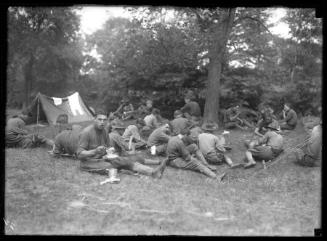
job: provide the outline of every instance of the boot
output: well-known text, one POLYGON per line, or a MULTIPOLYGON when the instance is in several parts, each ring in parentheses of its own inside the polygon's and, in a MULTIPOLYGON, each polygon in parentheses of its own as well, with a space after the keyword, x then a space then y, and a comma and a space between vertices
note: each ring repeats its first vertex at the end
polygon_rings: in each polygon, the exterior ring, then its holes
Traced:
POLYGON ((165 159, 161 162, 160 166, 157 167, 154 171, 152 175, 152 177, 160 179, 161 178, 164 171, 166 167, 168 160, 168 158, 165 159))
POLYGON ((144 162, 144 164, 149 165, 159 165, 160 164, 160 160, 145 159, 144 162))
POLYGON ((152 176, 154 172, 154 169, 152 168, 137 162, 135 162, 132 168, 132 170, 141 174, 149 176, 152 176))
POLYGON ((210 169, 211 169, 208 163, 200 150, 197 150, 196 152, 196 156, 200 161, 200 162, 210 169))
POLYGON ((207 176, 211 178, 216 178, 216 174, 207 167, 201 163, 199 163, 198 168, 199 171, 207 176))

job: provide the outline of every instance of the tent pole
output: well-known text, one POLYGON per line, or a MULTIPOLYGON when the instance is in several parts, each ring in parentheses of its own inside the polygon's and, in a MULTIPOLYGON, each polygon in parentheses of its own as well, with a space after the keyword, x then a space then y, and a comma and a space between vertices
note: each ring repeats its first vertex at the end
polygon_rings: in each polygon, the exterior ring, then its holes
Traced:
POLYGON ((39 100, 38 98, 37 107, 37 126, 38 126, 39 112, 39 100))

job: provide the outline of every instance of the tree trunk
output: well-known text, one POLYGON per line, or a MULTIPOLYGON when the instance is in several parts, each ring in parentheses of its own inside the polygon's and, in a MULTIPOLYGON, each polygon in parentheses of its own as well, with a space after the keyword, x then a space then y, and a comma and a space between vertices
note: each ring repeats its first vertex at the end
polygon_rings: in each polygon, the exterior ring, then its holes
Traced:
POLYGON ((30 96, 32 85, 33 75, 32 70, 33 72, 34 58, 33 54, 31 54, 29 60, 25 66, 24 73, 25 80, 24 85, 24 96, 23 109, 27 108, 29 106, 30 102, 30 96))
POLYGON ((220 90, 220 78, 221 74, 222 66, 223 55, 225 50, 229 34, 231 30, 234 17, 235 13, 235 9, 223 9, 221 15, 219 23, 217 27, 214 32, 214 40, 210 49, 209 50, 210 61, 209 65, 208 78, 204 111, 204 121, 213 121, 218 123, 219 102, 220 90))

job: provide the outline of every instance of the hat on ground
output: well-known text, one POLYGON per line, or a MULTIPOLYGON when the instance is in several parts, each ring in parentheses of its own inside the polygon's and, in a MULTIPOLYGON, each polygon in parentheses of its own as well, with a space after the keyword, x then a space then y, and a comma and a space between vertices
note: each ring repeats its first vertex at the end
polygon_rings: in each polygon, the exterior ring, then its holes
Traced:
POLYGON ((212 122, 206 122, 208 123, 204 123, 201 127, 201 129, 205 130, 206 131, 214 131, 218 130, 218 125, 216 123, 212 122))

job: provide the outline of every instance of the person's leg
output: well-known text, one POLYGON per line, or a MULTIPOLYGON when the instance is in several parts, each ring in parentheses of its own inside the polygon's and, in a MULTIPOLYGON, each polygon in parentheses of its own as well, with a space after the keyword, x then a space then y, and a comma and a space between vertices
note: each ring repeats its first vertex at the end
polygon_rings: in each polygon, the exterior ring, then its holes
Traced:
POLYGON ((135 141, 137 142, 133 143, 135 147, 135 149, 141 149, 146 147, 146 143, 141 141, 135 141))
POLYGON ((54 144, 54 141, 47 138, 41 135, 35 135, 34 140, 35 146, 38 146, 45 145, 52 148, 54 144))
POLYGON ((242 119, 244 125, 245 125, 250 128, 255 128, 251 123, 244 119, 242 119))
POLYGON ((224 128, 228 129, 232 129, 237 127, 237 126, 236 122, 228 122, 224 123, 224 128))
POLYGON ((295 126, 291 126, 286 123, 282 123, 280 126, 281 130, 292 130, 296 127, 295 126))
POLYGON ((223 158, 215 152, 210 152, 208 153, 207 153, 205 157, 209 164, 217 165, 221 165, 223 162, 223 158))
POLYGON ((244 164, 235 164, 230 157, 225 154, 221 154, 223 155, 223 158, 222 159, 231 167, 229 168, 234 168, 242 166, 244 164))
POLYGON ((256 162, 255 163, 254 159, 259 160, 266 160, 264 161, 272 160, 274 157, 274 155, 272 151, 270 146, 257 146, 255 147, 247 150, 246 153, 246 157, 249 162, 243 167, 248 168, 254 166, 256 162))
POLYGON ((245 157, 248 162, 244 165, 244 168, 248 168, 252 167, 256 165, 256 163, 253 158, 252 155, 252 153, 251 152, 247 150, 245 153, 245 157))
POLYGON ((317 161, 317 160, 304 153, 304 151, 302 149, 298 148, 296 149, 295 149, 293 153, 294 153, 296 158, 295 163, 302 166, 309 167, 314 167, 316 165, 317 161))
POLYGON ((144 175, 152 176, 153 177, 160 178, 164 168, 165 168, 165 165, 160 165, 158 168, 154 169, 145 165, 141 164, 139 161, 140 157, 136 156, 123 156, 125 157, 121 157, 115 158, 110 160, 110 162, 113 166, 114 167, 118 169, 122 169, 134 171, 144 175))
POLYGON ((102 159, 97 159, 89 158, 82 161, 81 159, 80 163, 80 167, 82 171, 94 172, 96 173, 103 174, 107 174, 109 169, 111 169, 114 167, 110 164, 112 163, 107 162, 102 159))
POLYGON ((33 148, 34 146, 34 141, 33 141, 35 137, 34 136, 33 134, 30 134, 26 136, 17 144, 18 147, 27 148, 33 148))
POLYGON ((211 178, 216 178, 216 174, 209 169, 209 168, 204 165, 199 161, 195 158, 191 157, 191 160, 187 162, 185 160, 181 158, 177 158, 173 160, 170 161, 170 165, 173 167, 183 169, 195 171, 202 173, 207 176, 211 178))
POLYGON ((215 168, 210 168, 209 164, 208 163, 203 155, 203 154, 196 144, 195 145, 194 143, 189 145, 185 148, 192 154, 194 154, 201 163, 211 169, 216 170, 215 168))

